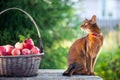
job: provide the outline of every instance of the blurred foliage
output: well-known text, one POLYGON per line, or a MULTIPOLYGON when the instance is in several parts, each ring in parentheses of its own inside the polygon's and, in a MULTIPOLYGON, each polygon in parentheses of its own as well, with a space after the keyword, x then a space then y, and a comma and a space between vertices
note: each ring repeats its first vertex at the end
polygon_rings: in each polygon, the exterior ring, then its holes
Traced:
POLYGON ((103 79, 104 80, 119 80, 120 78, 119 74, 120 76, 120 45, 117 49, 105 52, 103 50, 99 57, 97 63, 95 67, 95 71, 97 74, 98 75, 102 77, 103 79))
POLYGON ((120 25, 119 23, 116 27, 116 30, 119 31, 120 31, 120 25))
MULTIPOLYGON (((72 6, 74 4, 76 4, 71 1, 73 0, 9 0, 11 1, 5 0, 0 0, 0 11, 10 7, 17 7, 22 9, 26 11, 34 18, 36 23, 38 24, 42 38, 45 52, 45 55, 41 63, 40 68, 49 69, 62 69, 67 67, 67 53, 70 46, 73 42, 75 40, 79 38, 85 34, 79 30, 80 21, 77 15, 74 15, 74 10, 72 6)), ((24 39, 24 35, 26 37, 30 37, 34 40, 35 44, 35 45, 39 46, 38 37, 36 30, 34 27, 33 23, 31 22, 27 16, 18 11, 13 10, 0 15, 0 45, 10 44, 14 45, 18 40, 19 42, 19 38, 21 38, 20 42, 21 41, 24 39)), ((105 80, 118 80, 120 79, 119 74, 120 76, 120 57, 119 59, 120 53, 120 47, 114 50, 105 50, 105 48, 103 48, 101 54, 100 54, 95 67, 95 72, 105 80)), ((113 39, 110 39, 110 43, 112 41, 113 43, 113 39)), ((104 45, 109 49, 107 44, 104 45)), ((109 42, 107 39, 104 41, 109 42)))
MULTIPOLYGON (((74 36, 72 28, 68 27, 68 26, 72 20, 74 10, 71 5, 72 5, 75 3, 70 0, 9 0, 11 1, 5 0, 0 0, 0 11, 1 11, 7 8, 13 7, 17 7, 22 9, 29 13, 35 20, 35 21, 39 27, 42 38, 45 51, 45 55, 41 64, 40 68, 65 68, 67 59, 66 60, 67 54, 67 47, 64 48, 63 45, 62 41, 71 39, 69 38, 73 36, 74 36), (68 33, 68 35, 66 34, 64 33, 68 33)), ((26 37, 30 37, 34 40, 35 44, 35 45, 39 46, 38 41, 39 41, 38 36, 33 24, 26 15, 19 11, 15 10, 10 10, 12 11, 8 11, 1 15, 0 16, 0 45, 10 44, 14 45, 20 39, 18 38, 23 39, 22 35, 26 37)))

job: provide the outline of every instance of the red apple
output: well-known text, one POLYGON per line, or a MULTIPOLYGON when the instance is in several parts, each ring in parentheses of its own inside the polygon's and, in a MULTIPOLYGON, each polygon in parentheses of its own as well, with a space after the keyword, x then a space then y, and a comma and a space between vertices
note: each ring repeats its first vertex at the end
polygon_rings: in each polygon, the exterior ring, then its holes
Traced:
POLYGON ((33 54, 39 54, 40 53, 40 49, 39 48, 34 46, 31 50, 33 54))
POLYGON ((11 53, 13 56, 18 55, 20 55, 21 54, 20 49, 14 48, 11 53))
POLYGON ((0 57, 1 55, 4 56, 6 55, 6 50, 4 46, 0 46, 0 57))
POLYGON ((15 44, 15 48, 17 48, 21 50, 23 49, 23 43, 18 42, 15 44))
POLYGON ((22 55, 27 55, 31 54, 31 51, 28 49, 22 49, 22 55))
POLYGON ((31 49, 32 49, 32 48, 34 45, 34 43, 32 39, 30 38, 29 38, 25 39, 25 41, 23 43, 24 48, 31 49))
POLYGON ((10 45, 6 45, 4 46, 6 50, 6 53, 9 55, 11 55, 11 52, 14 48, 14 46, 10 45))
POLYGON ((7 56, 10 55, 6 52, 3 52, 2 51, 1 56, 7 56))

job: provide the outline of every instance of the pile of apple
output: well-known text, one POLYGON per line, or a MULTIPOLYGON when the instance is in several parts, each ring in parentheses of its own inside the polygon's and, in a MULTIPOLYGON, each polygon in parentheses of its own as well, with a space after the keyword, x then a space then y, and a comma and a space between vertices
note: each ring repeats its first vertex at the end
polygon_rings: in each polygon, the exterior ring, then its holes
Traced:
POLYGON ((11 56, 21 55, 25 55, 36 54, 40 54, 40 49, 34 45, 34 43, 32 39, 31 38, 27 38, 21 43, 22 42, 17 42, 14 46, 10 45, 6 45, 0 46, 0 56, 8 56, 13 55, 11 56))

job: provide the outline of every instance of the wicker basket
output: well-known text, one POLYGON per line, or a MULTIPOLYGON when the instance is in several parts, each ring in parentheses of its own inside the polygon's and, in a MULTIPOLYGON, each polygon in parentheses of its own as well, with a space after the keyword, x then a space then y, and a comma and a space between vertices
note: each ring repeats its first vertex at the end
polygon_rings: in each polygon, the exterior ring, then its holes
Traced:
POLYGON ((0 76, 5 76, 14 77, 18 76, 17 77, 34 76, 37 75, 37 72, 42 58, 44 54, 43 51, 43 47, 41 38, 39 30, 37 25, 31 16, 25 11, 19 8, 14 8, 16 7, 12 8, 9 8, 4 10, 0 12, 0 15, 5 12, 11 10, 17 10, 21 12, 22 12, 28 16, 35 26, 35 27, 37 31, 40 43, 41 54, 27 55, 11 56, 0 56, 0 76))

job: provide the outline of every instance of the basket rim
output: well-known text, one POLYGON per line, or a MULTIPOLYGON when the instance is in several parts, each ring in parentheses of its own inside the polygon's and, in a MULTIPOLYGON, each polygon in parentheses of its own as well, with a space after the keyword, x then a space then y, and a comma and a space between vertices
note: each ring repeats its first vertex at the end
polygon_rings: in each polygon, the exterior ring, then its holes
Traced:
POLYGON ((43 56, 45 54, 43 53, 38 53, 40 54, 35 54, 23 55, 19 55, 11 56, 13 55, 7 56, 0 56, 0 58, 12 58, 25 57, 30 57, 39 56, 43 56))

